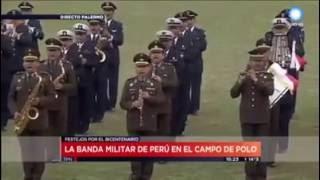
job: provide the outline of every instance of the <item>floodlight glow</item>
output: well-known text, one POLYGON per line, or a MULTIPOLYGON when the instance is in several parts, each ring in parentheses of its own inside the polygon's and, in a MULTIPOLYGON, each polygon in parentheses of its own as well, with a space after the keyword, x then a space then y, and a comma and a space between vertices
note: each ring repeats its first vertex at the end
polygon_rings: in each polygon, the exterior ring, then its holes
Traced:
POLYGON ((298 21, 302 20, 303 14, 303 10, 301 8, 297 7, 294 7, 289 10, 289 15, 290 19, 294 21, 298 21))

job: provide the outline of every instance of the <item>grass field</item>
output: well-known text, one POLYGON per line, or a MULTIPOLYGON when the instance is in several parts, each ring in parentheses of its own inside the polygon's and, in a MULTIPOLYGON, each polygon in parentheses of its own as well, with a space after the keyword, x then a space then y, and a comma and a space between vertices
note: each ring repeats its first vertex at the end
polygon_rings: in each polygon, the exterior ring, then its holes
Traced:
MULTIPOLYGON (((239 2, 229 1, 120 1, 116 3, 118 7, 116 18, 123 22, 124 26, 125 41, 121 49, 120 84, 120 91, 124 81, 133 74, 132 58, 135 53, 147 50, 148 43, 155 38, 155 31, 165 28, 165 19, 180 11, 191 9, 199 13, 198 22, 206 31, 208 47, 204 55, 205 64, 203 78, 201 110, 200 115, 189 119, 186 135, 191 136, 235 136, 240 135, 240 129, 238 117, 238 101, 230 99, 229 90, 233 84, 238 72, 243 70, 248 58, 246 52, 254 47, 255 41, 263 35, 270 27, 272 18, 282 9, 297 5, 304 9, 305 13, 304 21, 306 34, 305 48, 307 53, 308 64, 305 72, 301 76, 301 85, 299 91, 296 114, 291 124, 291 135, 300 136, 319 136, 319 100, 319 44, 319 6, 317 1, 245 1, 239 2)), ((244 180, 243 165, 229 163, 178 162, 165 165, 155 165, 153 180, 244 180)), ((48 164, 44 180, 126 180, 130 172, 129 163, 111 162, 106 163, 48 164)), ((33 1, 35 13, 100 13, 100 1, 43 1, 33 1)), ((269 180, 312 180, 319 179, 319 163, 280 163, 278 167, 269 171, 269 180)), ((117 108, 115 112, 106 114, 103 123, 91 125, 90 133, 96 135, 126 135, 125 127, 125 112, 117 108)), ((8 180, 17 180, 22 179, 22 170, 20 164, 12 163, 2 163, 1 179, 8 180)), ((47 37, 53 37, 58 30, 71 27, 77 21, 64 21, 48 20, 42 22, 47 37)), ((6 12, 10 9, 15 8, 19 1, 2 1, 2 12, 6 12)), ((12 134, 8 132, 1 136, 12 134)), ((41 50, 45 50, 42 45, 41 50)))

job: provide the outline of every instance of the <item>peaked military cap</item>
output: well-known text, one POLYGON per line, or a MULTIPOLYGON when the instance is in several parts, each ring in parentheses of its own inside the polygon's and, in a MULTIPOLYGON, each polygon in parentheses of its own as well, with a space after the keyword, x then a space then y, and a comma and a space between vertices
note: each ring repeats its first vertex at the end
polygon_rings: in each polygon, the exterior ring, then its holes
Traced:
POLYGON ((24 54, 23 59, 25 61, 40 61, 39 56, 40 58, 40 54, 38 50, 29 48, 28 50, 27 48, 24 54))
POLYGON ((188 19, 188 18, 184 12, 180 12, 178 13, 173 17, 176 18, 177 18, 181 20, 182 21, 184 21, 188 19))
POLYGON ((19 10, 15 9, 11 10, 6 14, 9 15, 22 15, 22 14, 19 10))
POLYGON ((151 63, 151 59, 150 58, 147 54, 143 53, 139 53, 134 56, 133 61, 136 65, 149 65, 151 63))
POLYGON ((25 1, 21 2, 18 6, 18 8, 20 8, 21 10, 25 10, 23 9, 27 10, 35 8, 34 7, 31 3, 27 1, 25 1))
POLYGON ((116 10, 117 8, 115 4, 111 2, 105 2, 101 4, 101 8, 105 10, 116 10))
POLYGON ((54 38, 48 38, 45 42, 47 48, 59 48, 59 50, 62 46, 61 40, 60 42, 58 39, 54 38))
POLYGON ((89 29, 87 25, 82 23, 77 23, 73 25, 73 31, 76 32, 84 32, 84 33, 88 31, 89 29))
POLYGON ((161 30, 157 32, 156 31, 156 35, 158 39, 169 39, 169 40, 174 38, 174 35, 171 31, 167 30, 161 30))
POLYGON ((102 19, 89 19, 88 22, 90 24, 101 24, 105 21, 102 19))
POLYGON ((148 49, 152 52, 160 52, 164 51, 165 47, 163 45, 159 40, 155 40, 153 41, 148 45, 148 49))
POLYGON ((182 21, 179 19, 178 18, 170 17, 171 18, 167 18, 166 21, 167 25, 170 26, 178 26, 182 25, 182 21))
POLYGON ((185 14, 183 15, 189 18, 194 18, 198 16, 199 15, 195 12, 191 10, 187 10, 183 12, 185 14))
POLYGON ((248 53, 251 59, 249 60, 263 60, 263 58, 270 49, 270 46, 261 46, 259 47, 259 46, 250 51, 248 53))
POLYGON ((63 29, 57 32, 57 37, 60 39, 73 39, 74 35, 75 34, 71 31, 67 29, 63 29))

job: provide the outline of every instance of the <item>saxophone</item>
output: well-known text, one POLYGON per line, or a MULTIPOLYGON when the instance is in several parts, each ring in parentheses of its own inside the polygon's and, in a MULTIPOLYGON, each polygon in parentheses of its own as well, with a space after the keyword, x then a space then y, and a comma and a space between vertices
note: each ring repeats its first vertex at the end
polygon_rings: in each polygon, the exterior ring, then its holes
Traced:
POLYGON ((43 80, 41 76, 36 73, 34 74, 38 77, 38 82, 32 90, 20 112, 21 115, 15 118, 14 121, 14 132, 18 135, 20 135, 24 130, 27 126, 31 120, 36 120, 39 116, 39 109, 36 109, 38 108, 32 106, 32 101, 38 94, 43 80))
POLYGON ((56 77, 53 82, 53 84, 62 83, 63 83, 63 78, 65 75, 65 69, 63 65, 63 60, 60 60, 59 63, 59 65, 61 69, 61 74, 56 77))

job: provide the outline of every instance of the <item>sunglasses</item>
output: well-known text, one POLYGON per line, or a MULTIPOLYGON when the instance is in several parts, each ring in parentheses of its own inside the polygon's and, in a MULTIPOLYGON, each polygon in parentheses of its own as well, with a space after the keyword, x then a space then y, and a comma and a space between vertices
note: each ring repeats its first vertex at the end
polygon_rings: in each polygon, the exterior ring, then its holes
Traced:
POLYGON ((61 38, 60 41, 64 41, 62 42, 68 41, 72 41, 72 39, 66 38, 61 38))
POLYGON ((90 22, 89 25, 92 26, 96 26, 101 24, 97 22, 96 22, 90 22))
POLYGON ((21 11, 24 12, 31 12, 33 10, 30 8, 21 8, 21 11))
POLYGON ((163 53, 165 51, 161 50, 151 50, 150 53, 157 53, 155 54, 163 53))
POLYGON ((112 8, 104 8, 103 11, 106 12, 113 12, 115 10, 112 8))
POLYGON ((26 59, 28 60, 24 60, 24 62, 29 63, 33 63, 38 61, 35 59, 26 59))
POLYGON ((172 38, 159 38, 160 42, 168 42, 172 41, 172 38))
POLYGON ((56 48, 47 48, 48 51, 53 52, 60 51, 60 49, 56 48))
POLYGON ((169 26, 168 29, 170 30, 174 30, 179 29, 179 26, 169 26))
POLYGON ((75 35, 79 35, 82 36, 87 34, 84 32, 75 32, 75 35))

